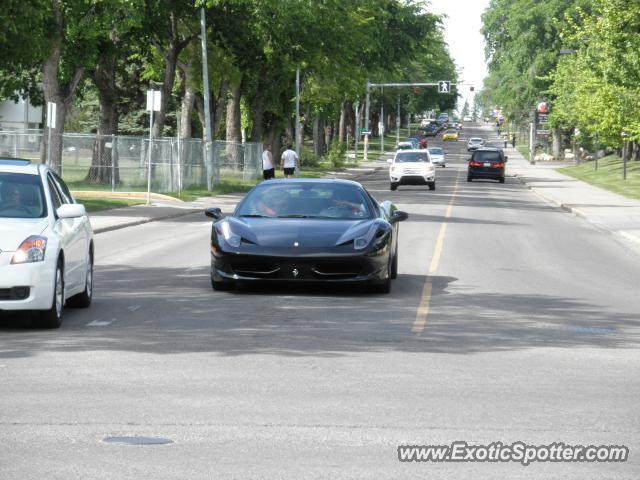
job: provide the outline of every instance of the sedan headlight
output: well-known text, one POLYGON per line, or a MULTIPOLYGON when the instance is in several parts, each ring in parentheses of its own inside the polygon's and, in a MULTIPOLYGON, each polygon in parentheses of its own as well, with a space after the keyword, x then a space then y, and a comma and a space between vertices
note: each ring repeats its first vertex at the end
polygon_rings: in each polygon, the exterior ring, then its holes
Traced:
POLYGON ((32 263, 44 261, 47 242, 47 238, 43 236, 34 236, 29 237, 23 241, 19 248, 15 251, 10 264, 17 264, 32 263))

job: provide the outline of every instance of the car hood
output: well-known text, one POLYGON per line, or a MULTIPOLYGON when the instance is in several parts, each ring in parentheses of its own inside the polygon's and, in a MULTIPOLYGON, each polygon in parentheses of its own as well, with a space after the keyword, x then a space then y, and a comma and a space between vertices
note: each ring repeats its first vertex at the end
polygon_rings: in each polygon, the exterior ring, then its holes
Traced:
POLYGON ((32 235, 39 235, 44 231, 48 224, 47 219, 43 218, 30 219, 12 218, 0 218, 0 250, 8 252, 14 252, 26 238, 32 235))
POLYGON ((242 237, 247 241, 263 247, 293 247, 294 243, 298 243, 297 247, 302 249, 313 248, 332 247, 346 242, 354 238, 365 234, 375 220, 370 219, 362 220, 317 219, 269 218, 242 218, 230 217, 221 221, 228 221, 233 232, 242 237))

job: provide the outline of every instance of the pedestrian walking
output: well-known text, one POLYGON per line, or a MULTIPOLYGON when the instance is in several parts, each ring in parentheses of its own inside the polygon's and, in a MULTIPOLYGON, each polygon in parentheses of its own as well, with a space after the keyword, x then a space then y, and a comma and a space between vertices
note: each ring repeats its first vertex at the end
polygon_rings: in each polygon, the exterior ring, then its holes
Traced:
POLYGON ((271 144, 266 144, 262 156, 263 177, 265 181, 266 180, 275 178, 275 166, 273 161, 272 148, 271 144))
POLYGON ((287 144, 287 148, 282 154, 282 166, 285 178, 289 178, 293 176, 298 163, 298 156, 296 152, 292 148, 292 144, 287 144))

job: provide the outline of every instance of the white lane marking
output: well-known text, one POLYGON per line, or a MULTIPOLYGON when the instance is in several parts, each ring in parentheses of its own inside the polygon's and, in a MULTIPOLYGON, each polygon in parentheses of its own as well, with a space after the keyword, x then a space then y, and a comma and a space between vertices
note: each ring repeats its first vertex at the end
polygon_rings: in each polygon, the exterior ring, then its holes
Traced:
POLYGON ((128 310, 132 313, 133 313, 139 310, 142 307, 139 305, 134 305, 127 307, 128 310))
POLYGON ((116 319, 114 318, 108 321, 96 320, 95 320, 87 324, 86 326, 91 327, 102 327, 107 326, 114 322, 116 319))

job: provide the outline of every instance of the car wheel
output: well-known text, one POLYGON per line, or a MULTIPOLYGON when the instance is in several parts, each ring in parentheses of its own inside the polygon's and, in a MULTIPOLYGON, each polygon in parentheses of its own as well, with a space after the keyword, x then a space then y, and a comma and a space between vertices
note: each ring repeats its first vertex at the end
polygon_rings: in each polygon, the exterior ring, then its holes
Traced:
POLYGON ((473 178, 472 176, 468 175, 467 178, 467 182, 471 182, 473 178))
POLYGON ((389 270, 387 278, 381 283, 375 284, 369 286, 369 291, 373 293, 384 294, 389 294, 391 291, 391 283, 392 279, 390 270, 391 268, 389 263, 389 270))
POLYGON ((397 278, 398 270, 398 249, 396 245, 396 247, 391 268, 391 279, 395 279, 397 278))
POLYGON ((212 276, 211 279, 211 286, 214 291, 226 291, 231 290, 234 286, 234 284, 230 282, 221 281, 215 281, 212 276))
POLYGON ((503 177, 499 179, 499 183, 505 183, 505 178, 503 177))
POLYGON ((392 183, 390 185, 390 190, 392 191, 396 191, 398 187, 398 184, 392 183))
POLYGON ((67 301, 67 305, 71 307, 80 308, 88 308, 91 304, 92 300, 93 286, 93 272, 94 268, 93 253, 91 251, 87 269, 85 284, 85 288, 83 292, 72 297, 67 301))
POLYGON ((445 168, 447 166, 444 164, 443 163, 442 168, 445 168))
POLYGON ((52 302, 52 306, 47 310, 36 312, 36 317, 34 323, 36 327, 41 328, 53 329, 61 327, 64 307, 64 274, 61 260, 58 260, 55 276, 54 287, 52 302))
POLYGON ((428 184, 429 190, 433 191, 434 190, 436 189, 436 183, 434 182, 432 182, 428 184))

